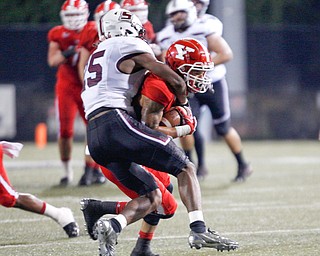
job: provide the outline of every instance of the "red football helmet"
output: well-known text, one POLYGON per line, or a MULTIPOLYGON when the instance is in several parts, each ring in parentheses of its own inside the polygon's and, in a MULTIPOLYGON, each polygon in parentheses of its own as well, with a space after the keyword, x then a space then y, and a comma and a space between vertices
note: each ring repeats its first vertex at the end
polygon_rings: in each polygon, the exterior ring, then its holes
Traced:
POLYGON ((94 14, 94 19, 98 25, 100 20, 101 16, 110 10, 115 9, 119 9, 120 7, 120 5, 116 2, 109 0, 108 0, 99 4, 96 8, 94 14))
POLYGON ((182 75, 188 87, 189 91, 196 93, 205 93, 211 84, 211 80, 206 74, 207 71, 212 71, 214 67, 210 54, 206 47, 202 43, 195 39, 190 38, 184 38, 176 41, 168 48, 165 59, 167 64, 176 72, 182 75), (202 71, 202 74, 194 74, 193 70, 194 71, 202 71))
POLYGON ((60 15, 62 22, 64 27, 70 30, 79 30, 83 28, 87 23, 89 15, 89 8, 87 2, 84 0, 69 0, 65 1, 61 8, 60 15))
POLYGON ((148 20, 148 4, 146 1, 142 0, 122 0, 120 3, 121 8, 126 9, 130 11, 136 15, 140 20, 142 24, 146 23, 148 20))

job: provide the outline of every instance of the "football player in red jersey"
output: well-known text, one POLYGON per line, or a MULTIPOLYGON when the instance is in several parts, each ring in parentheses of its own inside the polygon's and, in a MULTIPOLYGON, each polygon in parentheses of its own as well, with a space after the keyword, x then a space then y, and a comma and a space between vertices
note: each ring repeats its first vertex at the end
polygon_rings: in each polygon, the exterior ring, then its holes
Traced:
POLYGON ((154 31, 152 23, 148 20, 148 3, 144 0, 122 0, 120 3, 121 8, 129 10, 137 16, 141 22, 143 26, 146 31, 145 38, 149 43, 151 43, 155 41, 156 35, 154 31))
MULTIPOLYGON (((63 3, 60 14, 63 25, 57 26, 51 29, 48 33, 48 40, 49 44, 48 51, 47 60, 50 67, 58 67, 56 77, 57 79, 55 89, 55 103, 58 115, 59 125, 59 130, 58 141, 60 156, 64 170, 64 175, 60 181, 60 185, 67 185, 71 183, 73 179, 73 171, 70 161, 71 157, 74 128, 74 121, 78 112, 86 124, 82 101, 80 96, 82 88, 82 84, 79 78, 78 73, 77 66, 79 55, 77 48, 81 35, 95 27, 95 22, 88 22, 89 11, 87 2, 83 0, 68 0, 63 3)), ((98 168, 98 165, 92 160, 90 156, 85 156, 85 172, 78 185, 89 185, 92 183, 104 183, 106 180, 98 168)))
POLYGON ((3 164, 3 154, 5 154, 12 158, 18 156, 20 151, 23 146, 21 143, 15 143, 4 141, 0 141, 0 205, 8 208, 12 208, 12 207, 39 214, 47 216, 51 218, 59 224, 64 230, 70 238, 79 236, 79 227, 75 220, 73 215, 70 209, 65 207, 58 208, 43 201, 31 194, 27 193, 19 193, 11 186, 10 181, 7 174, 3 164))
POLYGON ((157 58, 157 59, 161 60, 161 50, 159 46, 155 43, 156 39, 156 35, 154 31, 153 24, 149 21, 148 17, 149 11, 149 3, 148 3, 144 0, 121 0, 120 4, 121 8, 126 9, 130 11, 136 15, 140 20, 145 30, 146 30, 145 35, 145 39, 147 40, 151 47, 157 58))

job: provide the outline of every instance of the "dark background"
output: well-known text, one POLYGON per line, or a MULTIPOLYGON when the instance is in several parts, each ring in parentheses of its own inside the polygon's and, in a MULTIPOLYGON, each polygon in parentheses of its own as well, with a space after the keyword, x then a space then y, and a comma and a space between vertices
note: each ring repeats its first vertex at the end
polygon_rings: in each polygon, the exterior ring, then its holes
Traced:
MULTIPOLYGON (((247 114, 243 117, 234 119, 234 123, 244 139, 316 139, 319 131, 319 124, 320 74, 319 70, 320 58, 320 5, 319 1, 293 1, 289 4, 279 0, 277 5, 272 1, 254 1, 246 0, 247 33, 248 89, 247 95, 248 101, 247 114)), ((59 10, 63 1, 10 1, 2 0, 0 4, 1 17, 0 22, 0 85, 8 83, 16 85, 17 112, 17 132, 15 140, 33 140, 35 126, 40 122, 49 122, 53 117, 53 106, 55 75, 56 69, 48 67, 46 60, 47 48, 47 33, 50 28, 60 23, 59 10)), ((167 1, 150 1, 149 16, 154 25, 156 31, 162 28, 165 21, 164 9, 167 1)), ((95 6, 102 1, 88 1, 92 14, 95 6)), ((55 134, 49 134, 49 139, 55 140, 55 134)))

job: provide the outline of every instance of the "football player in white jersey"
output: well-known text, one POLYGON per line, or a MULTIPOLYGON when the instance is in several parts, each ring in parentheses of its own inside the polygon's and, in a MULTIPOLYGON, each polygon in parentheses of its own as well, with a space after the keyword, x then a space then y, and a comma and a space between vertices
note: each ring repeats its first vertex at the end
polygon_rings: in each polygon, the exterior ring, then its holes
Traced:
MULTIPOLYGON (((136 95, 142 84, 146 70, 149 70, 164 80, 177 97, 182 106, 187 103, 185 82, 180 76, 163 63, 157 61, 149 45, 141 38, 144 33, 141 23, 137 17, 127 10, 118 9, 110 11, 103 16, 100 21, 99 37, 101 42, 97 48, 90 57, 85 71, 82 97, 88 122, 87 135, 89 151, 96 162, 112 171, 116 178, 129 188, 137 192, 140 196, 128 202, 121 213, 113 218, 109 219, 100 218, 96 223, 94 229, 99 241, 100 255, 115 255, 115 247, 118 235, 124 227, 142 218, 149 213, 156 210, 161 203, 161 193, 153 177, 140 166, 142 165, 165 172, 177 177, 180 197, 187 209, 190 223, 190 230, 189 243, 192 248, 210 247, 220 250, 229 250, 238 248, 238 243, 226 238, 222 237, 206 228, 202 211, 200 186, 196 177, 194 166, 179 147, 166 135, 150 128, 135 119, 132 104, 133 97, 136 95)), ((190 114, 189 118, 190 134, 195 131, 196 123, 194 117, 190 114)))
MULTIPOLYGON (((194 114, 199 120, 201 106, 207 105, 211 112, 215 129, 218 135, 224 138, 224 139, 237 161, 238 167, 237 174, 233 181, 243 181, 252 173, 252 169, 249 163, 244 159, 241 139, 237 131, 231 126, 228 87, 225 77, 226 73, 226 68, 224 64, 233 58, 233 53, 231 48, 222 36, 223 29, 223 25, 219 19, 211 15, 204 15, 209 5, 209 1, 202 1, 194 0, 193 2, 186 0, 173 0, 168 3, 166 13, 169 17, 171 23, 157 33, 157 43, 162 48, 163 56, 171 43, 179 39, 187 37, 195 38, 203 43, 211 53, 212 59, 215 65, 215 69, 208 74, 212 80, 212 90, 208 90, 206 93, 193 95, 190 96, 190 104, 194 114)), ((192 136, 188 136, 180 140, 183 148, 189 157, 194 144, 198 159, 197 177, 204 178, 208 172, 204 162, 204 141, 199 131, 196 131, 192 136)))

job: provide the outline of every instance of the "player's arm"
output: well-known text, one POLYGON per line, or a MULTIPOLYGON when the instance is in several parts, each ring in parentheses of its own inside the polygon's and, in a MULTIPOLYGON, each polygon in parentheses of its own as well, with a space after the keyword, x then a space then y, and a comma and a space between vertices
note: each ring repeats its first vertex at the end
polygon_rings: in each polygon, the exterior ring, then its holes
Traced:
POLYGON ((85 47, 81 47, 79 51, 80 55, 79 61, 78 64, 78 72, 80 80, 83 84, 84 74, 84 69, 87 62, 90 56, 90 52, 85 47))
POLYGON ((59 44, 57 42, 51 41, 49 44, 47 58, 48 65, 51 67, 55 67, 65 62, 66 60, 64 56, 62 55, 59 44))
POLYGON ((53 41, 50 41, 48 49, 47 60, 49 66, 52 67, 56 67, 61 64, 65 62, 66 62, 67 59, 72 56, 77 52, 75 46, 70 46, 67 50, 63 51, 62 52, 58 43, 53 41))
POLYGON ((141 95, 140 102, 141 108, 142 106, 141 115, 141 121, 145 123, 145 125, 153 129, 175 138, 177 137, 177 132, 176 128, 172 127, 159 126, 160 123, 163 115, 164 107, 163 105, 156 102, 152 100, 144 95, 141 95))
POLYGON ((182 104, 186 104, 188 102, 187 97, 186 89, 186 85, 183 79, 168 66, 162 62, 160 62, 152 55, 148 53, 143 53, 145 54, 140 54, 133 57, 132 58, 132 59, 135 63, 136 64, 145 68, 153 73, 163 79, 166 83, 173 91, 177 98, 178 102, 182 104))
POLYGON ((215 66, 225 63, 229 61, 233 58, 233 53, 231 48, 224 38, 216 33, 215 33, 213 34, 212 34, 207 37, 208 47, 209 52, 214 52, 212 55, 212 61, 214 62, 215 66))

